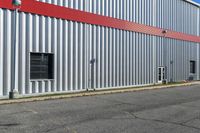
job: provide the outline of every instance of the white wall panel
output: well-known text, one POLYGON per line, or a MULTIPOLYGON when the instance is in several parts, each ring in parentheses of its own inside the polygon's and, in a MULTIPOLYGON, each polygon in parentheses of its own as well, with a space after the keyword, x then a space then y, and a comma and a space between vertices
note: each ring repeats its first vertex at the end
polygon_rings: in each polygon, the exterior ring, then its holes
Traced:
POLYGON ((155 2, 155 3, 150 0, 98 0, 92 1, 94 0, 88 0, 83 2, 83 0, 56 0, 52 1, 44 0, 38 0, 40 1, 54 4, 84 11, 91 12, 97 14, 116 18, 139 23, 153 26, 154 20, 154 15, 155 17, 154 10, 156 8, 157 15, 156 13, 157 20, 158 22, 156 26, 162 28, 174 30, 185 33, 197 35, 197 31, 196 27, 197 23, 197 13, 198 7, 182 0, 152 0, 157 2, 155 2), (89 8, 86 8, 88 4, 89 8))
MULTIPOLYGON (((158 82, 158 66, 167 66, 167 74, 168 80, 179 81, 188 79, 191 75, 189 71, 190 60, 197 61, 197 67, 199 70, 199 44, 178 40, 159 37, 138 33, 94 25, 80 23, 59 19, 19 12, 19 18, 17 40, 17 52, 15 56, 17 60, 16 65, 17 72, 16 75, 16 87, 20 94, 36 94, 48 92, 67 92, 84 90, 88 88, 101 88, 114 87, 131 86, 148 84, 152 84, 158 82), (30 80, 30 52, 49 53, 54 53, 54 80, 30 80), (89 63, 91 59, 97 60, 93 66, 89 63)), ((75 0, 62 1, 54 0, 43 0, 43 2, 47 2, 73 8, 122 19, 183 32, 196 35, 199 35, 199 15, 198 10, 195 6, 179 0, 154 0, 152 3, 151 0, 110 0, 112 1, 102 0, 93 1, 75 0), (170 10, 165 7, 170 7, 170 10), (176 22, 171 21, 176 19, 176 22)), ((13 67, 11 63, 12 51, 13 24, 13 12, 5 9, 0 9, 0 96, 7 96, 11 88, 11 67, 13 67)), ((198 79, 200 69, 197 74, 193 75, 194 79, 198 79)))
POLYGON ((3 16, 4 14, 2 9, 0 9, 0 96, 4 95, 3 94, 3 79, 4 79, 3 75, 4 77, 3 70, 5 66, 4 64, 3 66, 4 56, 4 52, 3 54, 4 49, 4 45, 3 40, 4 42, 4 37, 3 32, 4 34, 4 30, 3 26, 4 28, 3 16))
POLYGON ((3 94, 6 95, 8 94, 11 89, 11 65, 12 49, 11 41, 12 33, 11 28, 12 26, 11 21, 12 23, 11 18, 12 14, 11 11, 7 10, 3 10, 3 36, 4 34, 3 39, 3 79, 4 77, 3 82, 3 94))

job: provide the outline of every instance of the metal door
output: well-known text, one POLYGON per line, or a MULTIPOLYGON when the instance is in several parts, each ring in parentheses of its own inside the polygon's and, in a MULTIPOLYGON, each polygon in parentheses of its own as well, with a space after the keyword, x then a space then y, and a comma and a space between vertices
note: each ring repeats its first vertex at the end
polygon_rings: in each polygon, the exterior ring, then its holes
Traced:
POLYGON ((165 67, 159 67, 158 70, 158 83, 162 83, 165 79, 165 67))

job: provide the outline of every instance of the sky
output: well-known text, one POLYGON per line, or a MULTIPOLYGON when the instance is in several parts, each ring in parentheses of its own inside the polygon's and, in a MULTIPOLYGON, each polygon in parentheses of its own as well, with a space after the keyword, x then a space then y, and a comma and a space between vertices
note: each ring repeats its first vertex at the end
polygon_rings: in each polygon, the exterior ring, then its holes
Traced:
POLYGON ((192 0, 199 3, 200 3, 200 0, 192 0))

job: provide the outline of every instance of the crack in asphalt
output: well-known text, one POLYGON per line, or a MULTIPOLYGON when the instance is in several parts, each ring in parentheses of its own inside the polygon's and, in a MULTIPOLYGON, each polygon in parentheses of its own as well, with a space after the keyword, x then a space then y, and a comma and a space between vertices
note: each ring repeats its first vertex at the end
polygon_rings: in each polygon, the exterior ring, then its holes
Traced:
POLYGON ((6 130, 12 127, 16 127, 22 125, 18 123, 2 123, 4 124, 0 123, 0 129, 3 130, 3 129, 6 130))
POLYGON ((182 122, 182 124, 185 124, 194 120, 200 120, 200 118, 196 117, 192 118, 186 121, 182 122))
POLYGON ((46 133, 54 131, 58 129, 63 129, 68 133, 79 133, 76 131, 77 130, 69 127, 65 124, 63 125, 61 125, 50 129, 43 131, 46 133))
POLYGON ((0 127, 6 127, 19 126, 21 124, 17 123, 13 123, 1 124, 0 122, 0 127))
MULTIPOLYGON (((31 118, 35 118, 34 120, 40 121, 41 123, 45 122, 45 124, 41 125, 40 129, 33 129, 35 130, 45 132, 54 132, 62 130, 69 133, 77 133, 76 129, 77 131, 84 123, 91 125, 97 121, 99 121, 103 123, 110 122, 110 120, 114 122, 116 121, 123 122, 122 120, 133 122, 137 122, 137 120, 143 122, 148 121, 146 122, 155 124, 162 123, 163 125, 167 125, 171 124, 177 127, 181 126, 190 129, 198 130, 200 133, 200 129, 197 124, 196 126, 192 124, 188 123, 189 122, 197 119, 200 120, 200 112, 198 111, 199 105, 198 107, 194 106, 191 102, 195 101, 198 105, 199 99, 200 101, 200 96, 192 95, 195 97, 181 95, 176 97, 173 92, 173 97, 168 93, 161 96, 160 94, 150 94, 146 95, 151 97, 143 100, 137 99, 139 97, 132 97, 124 95, 120 98, 117 94, 113 97, 94 96, 92 100, 96 100, 90 104, 87 100, 83 101, 88 103, 87 104, 83 103, 84 105, 83 108, 71 108, 64 103, 60 104, 65 107, 61 108, 55 105, 55 110, 56 111, 52 111, 54 108, 43 108, 46 110, 40 110, 39 106, 31 106, 31 108, 27 107, 20 106, 20 110, 19 110, 14 113, 9 113, 5 115, 12 115, 9 120, 11 123, 0 122, 0 129, 10 129, 20 125, 19 123, 13 123, 14 121, 18 121, 21 123, 26 124, 23 119, 31 118), (147 111, 151 112, 154 109, 159 111, 160 108, 171 108, 173 106, 178 107, 182 106, 186 108, 182 108, 178 115, 176 111, 175 113, 176 115, 170 115, 169 117, 174 119, 172 120, 166 119, 162 119, 163 115, 162 113, 157 116, 162 115, 162 117, 153 118, 155 117, 145 116, 141 115, 147 111), (183 116, 185 112, 181 112, 187 108, 187 107, 191 107, 193 114, 189 113, 190 117, 186 119, 181 119, 182 122, 178 121, 172 122, 177 117, 183 116), (18 116, 16 120, 13 119, 15 118, 13 115, 17 115, 19 114, 23 114, 18 116), (186 105, 183 103, 189 103, 193 105, 186 105), (49 122, 49 116, 53 122, 49 122), (162 96, 166 96, 167 98, 162 99, 162 96), (152 101, 148 101, 148 100, 152 98, 152 101), (52 126, 46 126, 50 124, 52 126), (26 118, 23 117, 26 116, 26 118)), ((38 123, 31 123, 31 126, 35 124, 40 124, 38 123)), ((143 95, 140 96, 143 97, 143 95)))
POLYGON ((133 118, 134 117, 136 119, 147 121, 151 121, 156 122, 167 124, 171 124, 180 126, 194 129, 200 131, 200 128, 192 126, 186 125, 184 123, 172 122, 162 120, 156 119, 143 118, 138 116, 134 113, 130 113, 129 111, 130 116, 131 114, 133 118))
POLYGON ((175 103, 173 99, 172 102, 168 102, 168 100, 166 99, 167 102, 165 102, 157 104, 150 104, 146 106, 141 105, 137 104, 127 103, 128 102, 123 102, 116 100, 112 100, 104 98, 98 97, 96 97, 96 99, 105 100, 111 102, 123 104, 127 105, 131 105, 133 106, 140 107, 130 111, 135 113, 148 110, 157 109, 165 107, 173 106, 174 105, 178 105, 182 104, 196 101, 200 100, 200 96, 196 96, 198 97, 194 97, 186 99, 178 99, 175 103))
MULTIPOLYGON (((141 106, 142 107, 138 109, 134 109, 134 111, 128 110, 129 111, 125 110, 119 111, 119 113, 124 113, 124 112, 128 114, 138 113, 144 111, 154 109, 158 109, 163 107, 167 107, 167 106, 159 104, 160 105, 150 105, 154 107, 148 108, 150 107, 146 107, 139 105, 128 103, 115 100, 109 100, 104 98, 96 97, 94 98, 98 99, 111 102, 111 103, 115 103, 115 104, 110 106, 110 108, 115 108, 117 106, 126 105, 139 106, 137 107, 141 106), (134 113, 129 113, 129 112, 133 112, 134 113)), ((68 124, 69 125, 74 125, 82 123, 85 123, 97 120, 105 120, 114 119, 112 120, 121 119, 140 119, 136 116, 132 118, 124 118, 126 117, 118 118, 111 118, 114 116, 111 114, 106 115, 108 116, 102 116, 100 112, 99 114, 98 111, 95 115, 94 113, 92 117, 87 117, 68 124)), ((169 122, 160 120, 152 119, 146 119, 147 120, 153 120, 158 122, 167 123, 176 124, 176 125, 188 127, 200 130, 199 128, 194 127, 186 125, 184 125, 184 123, 169 122)), ((168 106, 177 105, 177 103, 175 104, 172 103, 168 104, 168 106)), ((141 119, 146 120, 144 119, 146 118, 140 118, 141 119)), ((180 102, 183 103, 185 102, 180 102)), ((130 115, 133 116, 135 115, 130 115)), ((198 98, 199 100, 199 97, 198 98)))
POLYGON ((112 103, 119 104, 132 105, 139 106, 139 105, 125 102, 120 101, 116 100, 111 100, 106 98, 96 97, 98 96, 94 97, 99 100, 102 100, 107 101, 112 103))
MULTIPOLYGON (((61 125, 55 128, 50 129, 45 131, 46 132, 48 132, 56 130, 56 129, 68 127, 68 129, 70 125, 71 126, 78 124, 84 123, 88 122, 87 123, 98 120, 123 120, 121 119, 128 120, 134 120, 138 119, 139 120, 150 121, 157 122, 165 124, 172 124, 178 126, 180 126, 193 129, 200 131, 200 128, 184 124, 186 123, 184 122, 180 123, 176 122, 165 121, 163 120, 155 119, 151 119, 147 118, 139 117, 137 114, 125 111, 122 111, 122 112, 131 116, 131 117, 128 118, 124 116, 123 118, 123 116, 120 118, 111 118, 109 117, 105 118, 104 116, 104 118, 100 116, 91 118, 89 120, 89 118, 77 121, 78 122, 67 124, 61 125)), ((77 132, 72 132, 72 129, 70 133, 75 133, 77 132)), ((194 120, 195 118, 191 119, 189 120, 194 120)), ((74 131, 76 131, 75 128, 74 131)), ((96 114, 95 116, 97 116, 96 114)), ((68 130, 69 132, 69 129, 68 130)))
POLYGON ((188 105, 181 104, 183 105, 180 106, 189 107, 196 108, 200 107, 200 106, 188 105))

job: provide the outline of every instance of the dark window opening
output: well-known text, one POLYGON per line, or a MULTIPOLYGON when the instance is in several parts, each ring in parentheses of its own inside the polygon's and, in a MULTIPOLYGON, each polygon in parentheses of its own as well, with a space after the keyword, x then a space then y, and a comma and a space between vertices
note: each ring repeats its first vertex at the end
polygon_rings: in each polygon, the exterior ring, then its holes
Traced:
POLYGON ((163 68, 163 79, 165 79, 165 68, 163 68))
POLYGON ((51 79, 55 78, 53 77, 54 73, 54 67, 53 67, 54 65, 53 54, 39 53, 31 53, 30 56, 30 78, 33 79, 51 79))
POLYGON ((161 69, 162 68, 159 68, 159 81, 163 80, 162 79, 161 72, 162 74, 161 69))
POLYGON ((190 73, 195 74, 196 72, 196 62, 194 61, 190 61, 190 73))

